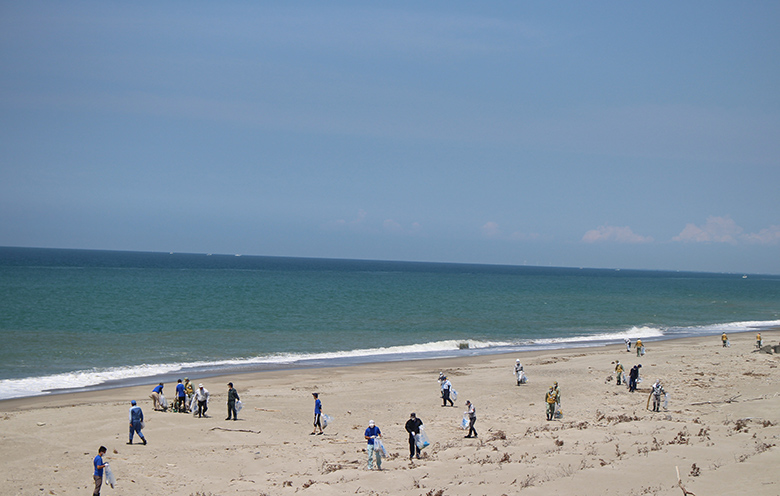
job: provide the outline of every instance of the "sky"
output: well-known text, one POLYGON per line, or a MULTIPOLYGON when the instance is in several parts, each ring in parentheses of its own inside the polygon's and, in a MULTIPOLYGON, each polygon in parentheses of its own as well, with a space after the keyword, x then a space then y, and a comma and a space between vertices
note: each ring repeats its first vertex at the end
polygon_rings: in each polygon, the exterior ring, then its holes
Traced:
POLYGON ((0 246, 43 247, 551 266, 780 274, 780 2, 702 1, 680 2, 410 2, 90 1, 53 2, 0 0, 0 246))

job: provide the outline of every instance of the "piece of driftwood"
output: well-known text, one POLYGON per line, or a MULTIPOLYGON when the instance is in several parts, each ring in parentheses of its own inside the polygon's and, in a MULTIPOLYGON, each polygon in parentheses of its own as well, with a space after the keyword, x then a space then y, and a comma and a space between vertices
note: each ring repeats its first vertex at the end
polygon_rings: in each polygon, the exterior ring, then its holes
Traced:
POLYGON ((261 431, 257 431, 246 429, 233 429, 218 427, 214 427, 209 430, 219 430, 228 431, 241 432, 245 432, 259 434, 261 433, 261 431))
POLYGON ((695 496, 695 494, 685 489, 682 483, 679 471, 679 469, 676 465, 676 469, 678 481, 678 485, 683 492, 683 496, 695 496))
POLYGON ((736 401, 738 397, 742 396, 741 395, 737 395, 732 397, 725 400, 717 401, 710 401, 691 403, 692 406, 697 405, 702 405, 727 403, 731 403, 736 401))
POLYGON ((277 412, 280 410, 268 409, 267 409, 255 407, 255 410, 269 412, 277 412))

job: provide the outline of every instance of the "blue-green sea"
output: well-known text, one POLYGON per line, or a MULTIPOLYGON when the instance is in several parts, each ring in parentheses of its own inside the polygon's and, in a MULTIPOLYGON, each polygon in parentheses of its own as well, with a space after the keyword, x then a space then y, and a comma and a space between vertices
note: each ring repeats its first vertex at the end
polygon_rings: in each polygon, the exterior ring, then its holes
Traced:
POLYGON ((755 275, 344 260, 167 253, 151 253, 17 248, 0 248, 0 399, 45 394, 57 391, 155 382, 158 378, 199 377, 237 371, 510 352, 531 349, 622 343, 624 338, 649 340, 764 329, 780 325, 780 277, 755 275))

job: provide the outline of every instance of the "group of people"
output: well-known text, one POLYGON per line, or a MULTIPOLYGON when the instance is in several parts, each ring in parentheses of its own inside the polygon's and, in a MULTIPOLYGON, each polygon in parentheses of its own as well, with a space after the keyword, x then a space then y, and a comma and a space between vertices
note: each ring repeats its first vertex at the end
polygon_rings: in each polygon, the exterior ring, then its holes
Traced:
MULTIPOLYGON (((197 414, 198 418, 208 417, 206 414, 210 397, 209 391, 204 387, 202 383, 195 389, 189 379, 190 378, 178 379, 175 392, 176 398, 173 404, 173 411, 180 413, 190 413, 197 414)), ((227 418, 224 420, 238 420, 237 415, 239 408, 240 398, 232 382, 227 384, 228 389, 227 406, 227 418)), ((150 397, 153 402, 153 409, 156 411, 166 411, 168 407, 163 393, 164 383, 159 383, 152 391, 150 397)))
POLYGON ((556 414, 560 415, 560 392, 557 380, 549 389, 545 395, 546 415, 547 421, 552 421, 556 416, 556 414))

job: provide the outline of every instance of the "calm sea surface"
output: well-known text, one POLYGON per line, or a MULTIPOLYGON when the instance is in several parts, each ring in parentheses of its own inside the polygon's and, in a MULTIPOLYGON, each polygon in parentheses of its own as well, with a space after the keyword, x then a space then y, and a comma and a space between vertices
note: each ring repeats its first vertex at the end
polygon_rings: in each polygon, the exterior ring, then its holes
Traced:
POLYGON ((151 382, 157 377, 202 376, 229 371, 506 352, 537 348, 568 347, 620 342, 625 338, 649 340, 767 328, 780 325, 780 276, 771 276, 472 265, 68 250, 0 248, 0 398, 36 395, 53 390, 151 382))

